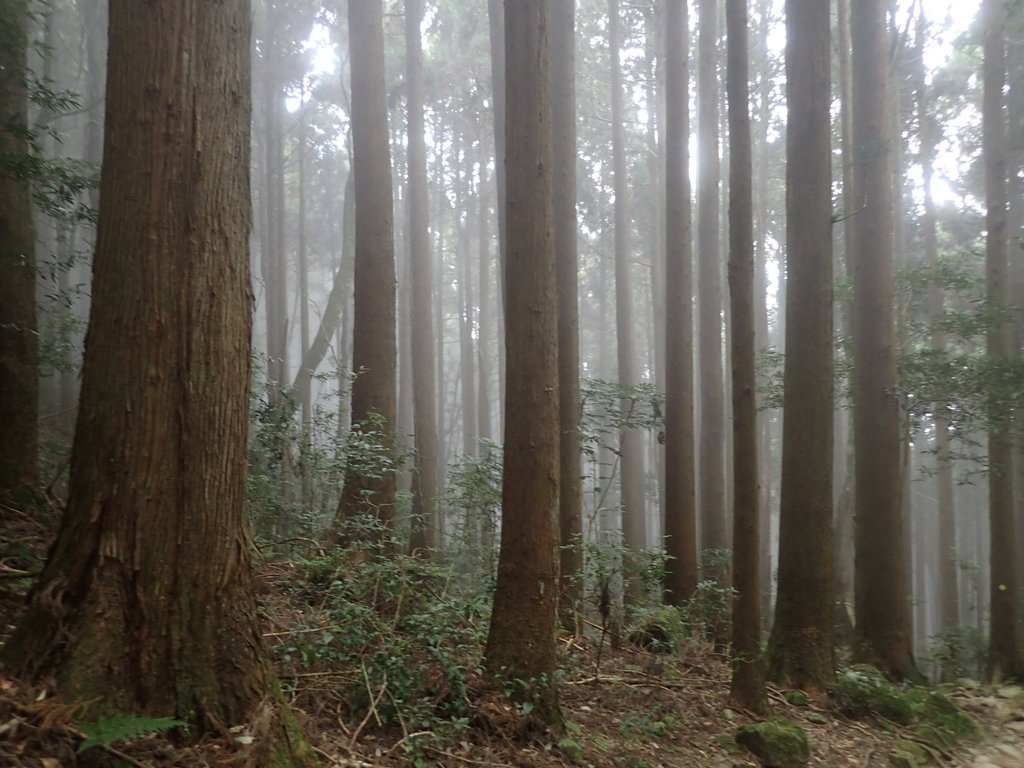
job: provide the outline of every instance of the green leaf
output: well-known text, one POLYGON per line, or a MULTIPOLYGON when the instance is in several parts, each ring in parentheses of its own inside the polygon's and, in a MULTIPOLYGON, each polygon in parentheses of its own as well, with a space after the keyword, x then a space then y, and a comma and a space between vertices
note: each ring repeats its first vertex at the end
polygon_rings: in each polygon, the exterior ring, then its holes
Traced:
POLYGON ((98 746, 105 747, 119 741, 128 741, 141 737, 174 729, 187 727, 187 723, 173 718, 150 718, 124 714, 118 714, 108 717, 101 717, 93 724, 80 728, 87 738, 78 746, 77 755, 98 746))

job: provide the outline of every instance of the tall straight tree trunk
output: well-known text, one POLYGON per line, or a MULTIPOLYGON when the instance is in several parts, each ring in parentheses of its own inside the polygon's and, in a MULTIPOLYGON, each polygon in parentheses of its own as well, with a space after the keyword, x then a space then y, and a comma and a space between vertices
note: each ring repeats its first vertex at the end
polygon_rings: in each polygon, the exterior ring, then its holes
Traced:
POLYGON ((665 601, 679 606, 694 594, 698 581, 694 461, 692 265, 690 187, 688 175, 689 151, 687 9, 685 0, 667 0, 665 20, 666 90, 665 181, 666 209, 665 220, 666 242, 665 304, 666 308, 666 395, 665 412, 666 508, 664 512, 665 547, 668 557, 665 576, 665 601))
POLYGON ((458 283, 459 333, 462 428, 462 453, 475 456, 478 436, 477 424, 476 385, 473 333, 475 308, 472 285, 472 270, 470 225, 474 214, 468 208, 471 197, 470 181, 468 177, 463 181, 464 187, 457 206, 467 209, 466 224, 459 225, 457 254, 459 274, 458 283))
POLYGON ((405 13, 407 56, 406 80, 408 121, 408 238, 411 273, 412 361, 415 462, 412 491, 413 495, 412 509, 415 530, 421 531, 426 535, 413 543, 416 549, 437 546, 436 534, 437 460, 437 421, 435 383, 432 256, 429 245, 421 26, 423 14, 423 0, 406 0, 405 13))
MULTIPOLYGON (((951 630, 959 625, 958 585, 958 563, 954 493, 953 459, 950 448, 949 419, 944 415, 945 408, 937 408, 934 416, 936 479, 938 510, 938 579, 937 590, 941 630, 951 630)), ((924 67, 924 52, 928 25, 921 7, 917 22, 915 62, 915 82, 923 193, 923 211, 921 222, 925 260, 928 264, 937 265, 939 256, 933 184, 936 137, 924 67)), ((931 349, 940 356, 946 353, 946 335, 941 326, 945 311, 943 286, 936 279, 930 287, 928 300, 930 319, 934 326, 931 342, 931 349)))
POLYGON ((505 15, 507 104, 506 108, 508 235, 506 298, 506 347, 509 352, 502 493, 502 536, 495 595, 485 655, 486 668, 492 677, 514 683, 514 698, 532 703, 534 713, 548 723, 557 724, 561 721, 555 676, 558 586, 559 423, 557 294, 552 209, 552 146, 550 81, 548 43, 548 0, 516 0, 516 12, 505 15))
MULTIPOLYGON (((495 345, 494 320, 495 316, 494 303, 492 297, 493 263, 497 260, 492 257, 491 240, 489 236, 487 196, 483 190, 483 178, 478 189, 478 243, 479 251, 478 294, 480 304, 477 352, 478 356, 477 369, 478 378, 477 393, 477 403, 478 407, 477 426, 481 440, 491 440, 493 435, 492 428, 491 393, 492 351, 495 345)), ((481 159, 480 168, 484 168, 485 163, 481 159)))
POLYGON ((17 170, 30 152, 26 131, 28 127, 27 63, 29 13, 27 0, 0 0, 0 126, 0 425, 0 496, 18 503, 31 503, 39 486, 38 446, 39 358, 36 312, 36 240, 29 178, 17 170))
POLYGON ((175 717, 190 722, 196 735, 227 733, 235 723, 260 722, 250 759, 254 764, 308 766, 316 764, 280 694, 260 632, 250 569, 251 541, 245 525, 245 477, 252 296, 249 271, 250 11, 244 0, 209 3, 204 0, 111 1, 105 160, 101 180, 103 206, 94 261, 93 303, 84 363, 81 408, 72 455, 68 502, 59 532, 29 607, 2 652, 9 673, 55 680, 66 700, 86 702, 90 716, 131 713, 175 717))
MULTIPOLYGON (((1013 354, 1012 320, 1008 316, 1007 170, 1008 166, 1003 89, 1006 77, 1004 25, 1006 20, 1006 0, 984 0, 982 7, 984 28, 983 107, 983 154, 985 166, 986 228, 986 297, 994 316, 987 333, 987 355, 994 361, 1008 361, 1013 354)), ((995 421, 988 435, 989 472, 990 586, 990 607, 991 615, 987 676, 995 681, 1021 673, 1017 638, 1016 612, 1015 529, 1012 463, 1013 459, 1011 410, 997 402, 1001 394, 995 394, 990 415, 995 421)))
MULTIPOLYGON (((353 370, 356 375, 351 387, 351 416, 353 428, 374 433, 387 452, 391 452, 396 421, 396 280, 394 248, 392 185, 387 106, 384 84, 384 61, 382 7, 379 3, 350 0, 348 20, 351 56, 353 163, 356 221, 355 240, 353 343, 353 370)), ((388 470, 369 476, 356 469, 347 470, 338 516, 340 522, 363 512, 373 512, 386 529, 393 525, 395 493, 395 473, 388 470)))
MULTIPOLYGON (((728 545, 725 510, 724 417, 724 387, 722 363, 722 298, 720 236, 720 197, 718 51, 718 0, 700 0, 698 21, 697 90, 698 124, 697 220, 699 316, 698 320, 700 403, 699 491, 701 548, 705 556, 709 550, 725 550, 728 545)), ((725 564, 710 568, 706 561, 703 565, 703 576, 723 583, 726 577, 725 564)))
POLYGON ((859 202, 855 226, 853 333, 854 366, 853 385, 855 465, 855 657, 875 665, 895 678, 917 677, 911 646, 911 622, 906 580, 906 532, 902 506, 900 413, 896 392, 896 363, 893 279, 893 155, 890 44, 886 31, 886 0, 859 0, 851 4, 851 39, 853 87, 853 132, 855 187, 859 202))
MULTIPOLYGON (((614 199, 615 286, 618 369, 618 383, 625 388, 639 384, 636 359, 634 310, 632 293, 629 197, 625 155, 625 135, 621 62, 621 21, 618 0, 608 0, 608 39, 610 59, 611 110, 614 199)), ((644 472, 642 434, 637 428, 621 428, 620 433, 620 471, 623 539, 626 550, 636 556, 645 550, 646 513, 644 498, 644 472)), ((632 602, 641 598, 643 585, 633 564, 626 563, 628 581, 627 596, 632 602)), ((634 409, 632 398, 623 397, 619 404, 624 419, 634 409)))
POLYGON ((559 520, 561 546, 560 553, 560 619, 564 630, 579 631, 577 619, 583 594, 582 488, 581 470, 578 289, 578 274, 576 193, 575 29, 575 0, 549 0, 551 54, 553 155, 553 200, 554 240, 558 294, 558 356, 559 368, 560 472, 559 520))
MULTIPOLYGON (((836 433, 834 443, 838 454, 832 458, 837 466, 834 476, 841 479, 841 484, 832 490, 837 505, 834 512, 835 526, 833 545, 837 641, 846 646, 852 641, 853 629, 854 489, 854 469, 855 461, 848 409, 838 409, 836 413, 836 433)), ((844 218, 841 226, 842 258, 836 265, 842 269, 838 279, 845 280, 852 275, 853 260, 856 253, 854 233, 858 200, 854 187, 852 121, 852 83, 849 16, 851 0, 837 0, 837 9, 841 155, 842 161, 842 205, 844 218)), ((849 301, 838 303, 836 315, 839 325, 837 332, 848 336, 851 317, 849 301)))
POLYGON ((758 448, 756 389, 752 163, 752 141, 749 111, 749 74, 747 32, 748 17, 746 0, 726 0, 728 125, 729 131, 729 270, 732 364, 733 442, 733 555, 732 582, 736 592, 732 608, 732 637, 733 667, 730 694, 742 707, 762 713, 767 704, 761 653, 761 618, 760 614, 758 448))
POLYGON ((833 421, 832 290, 830 67, 830 18, 828 5, 815 0, 786 0, 786 91, 787 99, 786 190, 787 290, 786 317, 786 346, 777 602, 769 649, 771 678, 798 688, 824 689, 834 676, 832 548, 832 477, 833 421))

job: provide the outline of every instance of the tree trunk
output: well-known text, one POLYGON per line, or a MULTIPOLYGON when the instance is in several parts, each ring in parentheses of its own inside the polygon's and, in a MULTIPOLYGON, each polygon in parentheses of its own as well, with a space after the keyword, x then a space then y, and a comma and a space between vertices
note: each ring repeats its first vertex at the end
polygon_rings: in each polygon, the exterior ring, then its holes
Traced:
POLYGON ((685 0, 669 0, 666 4, 665 28, 666 78, 665 194, 666 198, 665 230, 666 234, 666 395, 665 410, 666 508, 664 512, 665 547, 668 557, 665 578, 665 601, 679 606, 693 595, 698 583, 694 456, 693 375, 692 256, 690 211, 689 154, 687 10, 685 0))
POLYGON ((0 15, 4 20, 0 29, 0 425, 0 496, 19 504, 31 504, 39 486, 38 446, 39 358, 36 313, 36 237, 33 217, 30 178, 18 170, 31 151, 26 133, 28 129, 27 63, 28 4, 26 0, 0 0, 0 15))
POLYGON ((733 566, 732 580, 736 593, 732 608, 732 642, 733 664, 731 694, 740 706, 756 712, 765 712, 767 704, 760 640, 761 636, 759 553, 758 431, 756 394, 752 167, 752 142, 749 112, 747 27, 748 19, 746 0, 726 0, 727 41, 727 82, 730 171, 729 182, 729 271, 732 361, 733 449, 733 566))
MULTIPOLYGON (((1008 315, 1007 170, 1006 134, 1003 89, 1006 75, 1004 27, 1006 16, 1006 0, 985 0, 982 5, 984 26, 983 109, 983 154, 985 166, 986 228, 986 296, 993 319, 987 333, 987 355, 994 360, 1007 362, 1013 353, 1012 321, 1008 315)), ((998 402, 998 393, 994 396, 989 417, 994 421, 988 436, 989 470, 990 595, 991 621, 989 639, 988 677, 996 681, 1020 674, 1019 650, 1017 645, 1014 500, 1013 493, 1011 410, 998 402)))
POLYGON ((580 419, 578 286, 579 273, 577 247, 576 178, 575 40, 575 3, 571 0, 549 0, 551 52, 553 156, 555 164, 552 177, 553 195, 554 241, 558 295, 559 413, 560 421, 560 495, 559 499, 560 555, 560 579, 559 602, 562 627, 568 631, 579 632, 578 619, 583 593, 582 497, 580 419))
MULTIPOLYGON (((639 382, 636 363, 635 332, 631 271, 629 196, 626 172, 622 73, 621 68, 621 21, 619 13, 619 0, 609 0, 608 9, 609 18, 608 31, 611 77, 611 108, 614 202, 616 328, 618 363, 618 384, 630 388, 639 382)), ((620 470, 623 542, 627 551, 636 556, 645 550, 645 528, 644 477, 642 435, 638 429, 622 428, 620 432, 620 470)), ((643 585, 634 562, 625 564, 627 580, 627 599, 634 601, 641 599, 643 585)), ((623 418, 635 407, 632 399, 624 396, 619 403, 623 418)))
MULTIPOLYGON (((383 443, 385 452, 391 455, 396 419, 396 337, 395 320, 396 300, 391 168, 384 65, 382 6, 375 2, 349 2, 349 36, 351 53, 353 162, 356 219, 355 244, 353 342, 353 370, 356 374, 351 389, 351 415, 353 427, 383 443)), ((362 512, 373 512, 386 529, 393 525, 396 477, 391 467, 369 475, 356 468, 347 470, 338 516, 340 522, 362 512)))
POLYGON ((513 698, 533 704, 535 714, 550 724, 561 723, 555 677, 558 583, 559 424, 557 295, 552 210, 552 144, 548 39, 548 0, 517 0, 516 13, 505 16, 506 52, 507 221, 506 342, 508 364, 503 481, 501 545, 495 596, 485 655, 486 668, 493 678, 514 684, 513 698))
POLYGON ((834 676, 832 540, 833 365, 832 332, 832 290, 830 70, 830 22, 828 5, 814 0, 786 0, 786 91, 788 108, 786 150, 786 223, 787 261, 786 346, 779 546, 778 593, 769 650, 771 678, 798 688, 824 689, 834 676))
POLYGON ((427 535, 418 545, 436 546, 437 542, 430 532, 436 532, 437 462, 437 414, 436 410, 433 307, 433 269, 428 234, 428 211, 421 30, 423 0, 407 0, 405 10, 407 53, 406 81, 408 110, 409 254, 411 261, 413 407, 415 426, 415 468, 413 478, 413 516, 417 526, 422 526, 427 535))
MULTIPOLYGON (((958 563, 954 493, 953 459, 950 448, 949 421, 944 414, 944 408, 936 407, 934 418, 936 477, 938 508, 938 603, 940 611, 940 628, 944 631, 952 630, 959 625, 958 585, 958 563)), ((923 211, 921 222, 925 261, 932 265, 938 265, 938 247, 936 217, 932 183, 934 172, 933 161, 935 154, 936 138, 924 68, 924 47, 927 29, 923 8, 919 14, 916 40, 915 81, 923 192, 923 211)), ((946 353, 946 335, 940 324, 945 314, 944 289, 937 279, 930 286, 928 299, 930 320, 934 326, 931 342, 931 349, 940 356, 946 353)))
MULTIPOLYGON (((707 558, 710 550, 725 550, 728 546, 725 509, 724 432, 724 387, 722 361, 722 296, 720 239, 719 235, 720 201, 718 58, 718 0, 699 0, 697 96, 698 118, 697 226, 699 299, 698 333, 699 337, 700 403, 699 491, 701 546, 702 558, 707 558)), ((724 584, 727 578, 726 563, 711 568, 705 560, 703 564, 703 576, 724 584)))
POLYGON ((248 2, 185 0, 144 3, 116 0, 111 3, 105 160, 101 183, 103 205, 94 264, 93 300, 67 510, 31 604, 2 653, 10 671, 36 678, 53 675, 67 701, 83 701, 92 714, 132 713, 183 718, 201 735, 248 721, 264 721, 250 759, 261 765, 311 765, 315 763, 279 693, 260 633, 252 587, 244 506, 251 308, 249 273, 250 18, 248 2))
POLYGON ((917 677, 911 646, 911 622, 906 580, 906 534, 902 506, 900 413, 896 392, 896 361, 893 280, 893 145, 891 113, 890 43, 886 33, 886 0, 859 0, 851 4, 851 37, 853 88, 853 130, 855 187, 859 202, 855 226, 853 337, 854 364, 853 383, 855 466, 855 657, 875 665, 895 678, 917 677))

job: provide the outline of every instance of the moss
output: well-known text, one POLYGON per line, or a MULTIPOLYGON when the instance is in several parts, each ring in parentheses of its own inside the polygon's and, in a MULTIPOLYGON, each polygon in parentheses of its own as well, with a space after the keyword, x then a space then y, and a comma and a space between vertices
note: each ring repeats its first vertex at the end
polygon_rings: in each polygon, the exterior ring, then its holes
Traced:
POLYGON ((773 718, 761 723, 742 726, 736 732, 736 742, 756 756, 765 768, 800 768, 810 761, 810 746, 805 732, 797 723, 781 718, 773 718))
POLYGON ((868 665, 854 665, 840 670, 833 685, 829 689, 843 713, 850 717, 861 718, 874 714, 902 725, 908 725, 914 721, 914 708, 906 693, 892 685, 879 670, 868 665))
POLYGON ((931 762, 931 758, 928 752, 920 745, 910 741, 901 739, 896 744, 896 749, 890 753, 888 758, 890 763, 895 768, 916 768, 927 765, 931 762))
POLYGON ((797 690, 786 691, 784 695, 787 702, 792 705, 797 706, 807 706, 809 702, 808 696, 803 691, 797 690))
POLYGON ((975 738, 979 733, 976 723, 941 692, 926 688, 920 687, 911 690, 908 695, 913 703, 917 718, 917 724, 914 729, 916 734, 929 742, 942 747, 950 747, 965 739, 975 738))

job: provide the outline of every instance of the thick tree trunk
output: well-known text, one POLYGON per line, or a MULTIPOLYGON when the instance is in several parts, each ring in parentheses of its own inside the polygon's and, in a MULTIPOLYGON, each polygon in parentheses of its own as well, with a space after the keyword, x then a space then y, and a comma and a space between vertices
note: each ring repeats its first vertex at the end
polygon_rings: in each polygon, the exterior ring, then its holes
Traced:
POLYGON ((506 300, 506 340, 508 367, 501 543, 496 589, 484 664, 493 678, 514 683, 513 697, 534 704, 534 712, 548 723, 559 724, 560 716, 555 676, 558 585, 559 424, 557 294, 552 212, 552 144, 548 42, 548 0, 516 0, 516 13, 505 16, 507 104, 506 108, 508 233, 506 300))
POLYGON ((39 363, 35 286, 36 282, 36 240, 29 178, 16 170, 30 151, 26 135, 28 125, 26 73, 28 6, 27 0, 0 0, 0 15, 4 20, 0 26, 0 425, 0 495, 18 503, 31 503, 39 486, 38 447, 39 363))
MULTIPOLYGON (((382 8, 379 3, 349 2, 349 35, 351 51, 353 163, 356 217, 355 244, 353 342, 353 370, 356 374, 351 389, 351 415, 353 428, 374 434, 373 439, 382 441, 387 452, 392 450, 396 420, 396 281, 394 249, 392 185, 387 106, 384 84, 384 62, 382 8)), ((389 469, 369 476, 356 469, 347 471, 338 517, 340 522, 362 512, 373 512, 387 529, 394 523, 395 473, 389 469)))
POLYGON ((83 375, 82 404, 72 459, 69 501, 58 535, 30 607, 2 652, 9 669, 36 677, 53 674, 63 695, 99 713, 129 712, 186 719, 201 734, 249 721, 264 721, 252 760, 262 765, 313 765, 278 692, 260 633, 252 589, 244 506, 251 308, 248 255, 249 218, 250 16, 246 1, 111 2, 106 146, 92 310, 83 375))
POLYGON ((911 644, 911 622, 906 580, 906 532, 902 506, 900 414, 896 391, 896 361, 893 281, 893 156, 891 78, 889 73, 890 47, 886 31, 885 0, 859 0, 851 5, 851 36, 853 87, 853 127, 855 186, 859 204, 856 220, 854 269, 855 287, 853 315, 854 355, 853 381, 855 465, 855 570, 856 658, 874 664, 895 678, 916 677, 911 644))
POLYGON ((666 193, 666 361, 665 445, 666 465, 666 507, 664 514, 665 548, 669 557, 665 578, 665 601, 679 606, 694 594, 698 580, 695 495, 694 436, 693 340, 690 187, 687 171, 689 156, 687 8, 684 0, 670 0, 666 4, 665 28, 666 72, 666 193))
POLYGON ((834 676, 832 543, 833 358, 832 339, 832 246, 831 221, 830 28, 829 7, 816 0, 788 0, 786 4, 787 45, 786 50, 787 135, 786 158, 786 221, 787 259, 786 348, 779 547, 778 594, 769 651, 771 676, 787 685, 822 690, 834 676))
POLYGON ((758 712, 765 712, 767 703, 762 664, 758 541, 759 521, 757 404, 756 399, 752 163, 752 142, 749 112, 747 27, 748 19, 746 0, 726 0, 727 41, 727 84, 730 170, 729 183, 729 275, 731 326, 733 431, 733 557, 732 580, 736 593, 732 609, 732 639, 733 667, 730 693, 742 707, 758 712))

